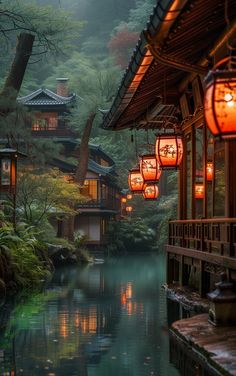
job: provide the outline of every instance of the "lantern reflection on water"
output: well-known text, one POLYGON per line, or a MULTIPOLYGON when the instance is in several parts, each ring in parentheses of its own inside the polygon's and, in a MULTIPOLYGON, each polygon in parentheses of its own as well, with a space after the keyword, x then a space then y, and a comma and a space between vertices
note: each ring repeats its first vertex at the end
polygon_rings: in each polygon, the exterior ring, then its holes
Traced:
POLYGON ((182 137, 178 135, 174 134, 161 134, 163 135, 158 135, 156 141, 156 157, 161 169, 174 169, 178 168, 182 160, 183 152, 183 148, 182 137))

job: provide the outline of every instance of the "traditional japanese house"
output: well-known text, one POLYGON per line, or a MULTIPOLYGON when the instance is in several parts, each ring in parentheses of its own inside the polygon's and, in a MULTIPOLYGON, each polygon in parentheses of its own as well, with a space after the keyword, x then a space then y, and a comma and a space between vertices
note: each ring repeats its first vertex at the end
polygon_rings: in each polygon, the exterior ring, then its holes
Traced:
POLYGON ((224 1, 218 0, 210 1, 198 0, 194 1, 186 0, 159 0, 147 26, 142 32, 134 53, 111 108, 104 118, 102 128, 117 131, 128 128, 145 129, 156 131, 174 132, 183 136, 183 158, 179 170, 179 183, 178 217, 169 223, 169 240, 166 247, 168 268, 167 279, 169 283, 176 282, 197 288, 202 297, 214 288, 214 283, 219 280, 221 272, 225 272, 230 280, 236 281, 236 201, 235 197, 236 187, 235 171, 236 159, 236 140, 224 141, 215 139, 207 127, 204 118, 204 101, 205 77, 213 65, 233 51, 227 48, 236 36, 236 3, 232 0, 227 0, 227 18, 224 1))
MULTIPOLYGON (((63 215, 60 220, 51 219, 57 231, 57 236, 72 238, 74 232, 80 230, 85 236, 87 245, 100 246, 106 244, 106 235, 108 223, 110 219, 115 217, 120 211, 120 191, 117 185, 114 161, 97 145, 90 144, 89 147, 89 158, 87 174, 82 193, 86 196, 86 202, 78 206, 78 213, 73 221, 64 220, 63 215)), ((76 169, 79 153, 80 142, 76 133, 70 127, 66 115, 70 112, 70 108, 74 105, 76 98, 76 94, 68 95, 67 79, 61 78, 57 80, 57 93, 45 88, 41 88, 23 97, 19 97, 18 101, 29 109, 32 114, 31 121, 31 130, 33 137, 51 138, 55 142, 63 145, 63 152, 49 164, 53 167, 57 167, 69 177, 73 177, 76 169)))

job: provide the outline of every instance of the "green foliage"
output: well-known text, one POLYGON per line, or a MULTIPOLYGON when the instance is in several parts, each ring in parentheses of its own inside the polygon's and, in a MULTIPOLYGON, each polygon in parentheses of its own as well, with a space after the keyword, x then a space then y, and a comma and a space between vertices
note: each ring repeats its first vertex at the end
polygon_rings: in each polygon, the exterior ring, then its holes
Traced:
POLYGON ((156 249, 156 236, 154 231, 144 223, 141 218, 130 218, 128 219, 113 221, 110 223, 108 235, 109 239, 108 248, 108 253, 114 254, 121 252, 146 252, 151 251, 156 249))
MULTIPOLYGON (((19 287, 28 288, 39 283, 43 279, 45 278, 48 273, 44 265, 35 252, 40 249, 41 245, 37 238, 37 233, 35 228, 26 226, 25 224, 19 224, 15 230, 11 224, 5 221, 5 222, 0 229, 0 258, 1 270, 2 266, 3 258, 6 257, 8 261, 8 272, 11 271, 12 279, 10 282, 19 287)), ((1 277, 2 279, 7 273, 6 269, 1 277)))
POLYGON ((39 171, 28 168, 20 172, 18 182, 17 205, 18 209, 21 216, 28 224, 40 226, 43 221, 51 215, 60 217, 62 215, 64 217, 73 215, 77 212, 75 208, 76 204, 83 201, 78 184, 71 182, 61 173, 56 169, 50 169, 46 171, 39 171))
MULTIPOLYGON (((55 9, 51 6, 39 6, 32 1, 22 0, 20 2, 16 0, 2 0, 0 4, 0 15, 1 23, 0 36, 1 40, 7 44, 7 38, 12 34, 14 35, 20 32, 28 32, 36 36, 36 53, 43 53, 49 51, 55 52, 62 51, 62 43, 71 39, 71 34, 76 32, 74 31, 82 26, 79 23, 74 21, 68 13, 59 9, 55 13, 55 9)), ((63 48, 66 46, 63 43, 63 48)))

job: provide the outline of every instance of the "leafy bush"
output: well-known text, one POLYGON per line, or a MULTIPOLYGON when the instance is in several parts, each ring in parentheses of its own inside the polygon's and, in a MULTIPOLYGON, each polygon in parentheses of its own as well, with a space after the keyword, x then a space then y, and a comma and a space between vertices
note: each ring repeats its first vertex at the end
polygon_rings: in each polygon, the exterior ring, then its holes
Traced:
POLYGON ((111 222, 109 227, 108 234, 108 242, 109 240, 108 248, 108 252, 113 254, 119 252, 142 252, 151 251, 156 249, 156 236, 155 231, 150 228, 139 218, 129 220, 123 219, 125 220, 115 221, 111 222))

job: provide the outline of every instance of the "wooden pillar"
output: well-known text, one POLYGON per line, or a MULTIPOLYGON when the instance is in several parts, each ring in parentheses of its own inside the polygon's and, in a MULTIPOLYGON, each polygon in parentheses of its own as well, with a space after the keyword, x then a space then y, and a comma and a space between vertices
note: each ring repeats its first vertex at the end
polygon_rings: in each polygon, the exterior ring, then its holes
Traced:
POLYGON ((191 218, 194 219, 195 217, 195 168, 196 150, 196 146, 195 133, 195 129, 196 128, 192 127, 191 136, 192 147, 191 160, 191 173, 192 187, 192 191, 191 204, 192 202, 191 209, 191 218))

